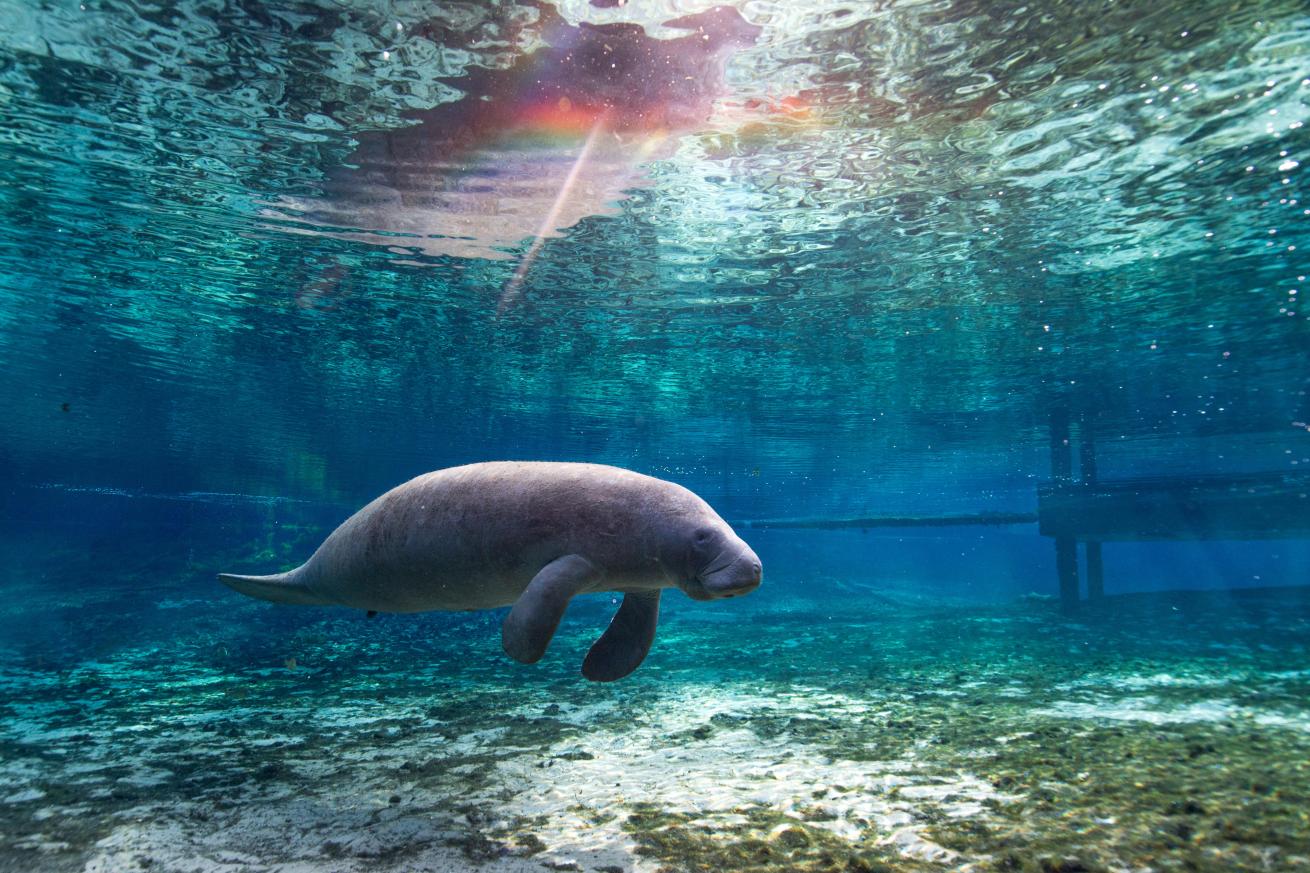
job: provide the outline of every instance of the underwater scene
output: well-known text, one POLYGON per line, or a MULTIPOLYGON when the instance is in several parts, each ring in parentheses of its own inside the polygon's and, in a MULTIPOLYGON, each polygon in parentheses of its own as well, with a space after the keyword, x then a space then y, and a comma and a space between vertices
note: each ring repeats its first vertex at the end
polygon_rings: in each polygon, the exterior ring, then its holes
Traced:
POLYGON ((1310 871, 1310 94, 1310 9, 1298 0, 538 0, 0 0, 0 873, 484 871, 488 873, 1310 871))

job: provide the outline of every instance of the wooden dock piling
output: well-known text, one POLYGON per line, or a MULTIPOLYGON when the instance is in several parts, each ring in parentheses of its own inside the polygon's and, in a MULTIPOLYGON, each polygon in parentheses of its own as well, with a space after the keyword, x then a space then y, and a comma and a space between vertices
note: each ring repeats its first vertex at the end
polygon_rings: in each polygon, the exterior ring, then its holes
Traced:
MULTIPOLYGON (((1073 479, 1072 450, 1069 413, 1065 407, 1057 406, 1051 409, 1049 425, 1052 482, 1057 486, 1067 488, 1071 486, 1073 479)), ((1079 603, 1079 585, 1077 551, 1077 539, 1069 534, 1055 538, 1056 567, 1061 609, 1066 612, 1075 612, 1079 603)))

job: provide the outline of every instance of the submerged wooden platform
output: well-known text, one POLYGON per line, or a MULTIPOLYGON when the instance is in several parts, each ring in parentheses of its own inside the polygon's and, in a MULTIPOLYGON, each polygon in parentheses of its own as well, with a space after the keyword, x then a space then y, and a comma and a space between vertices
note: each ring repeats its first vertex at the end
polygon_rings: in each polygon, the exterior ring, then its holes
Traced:
POLYGON ((1053 481, 1037 489, 1037 513, 995 512, 960 515, 735 520, 734 525, 747 528, 856 529, 1037 524, 1040 534, 1054 539, 1057 581, 1063 608, 1073 610, 1080 601, 1080 575, 1085 578, 1087 599, 1095 601, 1104 596, 1102 542, 1186 540, 1310 538, 1310 470, 1293 472, 1155 477, 1100 481, 1095 478, 1094 456, 1085 453, 1082 458, 1083 480, 1072 480, 1070 463, 1056 461, 1053 481), (1079 572, 1079 543, 1085 559, 1085 574, 1079 572))
POLYGON ((1038 512, 993 512, 936 516, 876 516, 841 518, 789 518, 736 520, 733 525, 748 528, 862 529, 895 527, 994 526, 1037 523, 1041 534, 1054 538, 1069 537, 1081 541, 1138 541, 1220 539, 1272 539, 1310 536, 1310 471, 1303 473, 1273 473, 1140 478, 1109 481, 1057 481, 1037 488, 1038 512))
POLYGON ((1310 536, 1310 471, 1303 473, 1275 473, 1147 478, 1092 482, 1054 482, 1038 489, 1038 524, 1042 535, 1089 541, 1202 540, 1213 539, 1273 539, 1310 536))
POLYGON ((1103 541, 1236 540, 1310 537, 1310 470, 1300 470, 1130 478, 1104 481, 1100 479, 1093 414, 1085 410, 1076 417, 1078 477, 1074 477, 1073 417, 1069 409, 1058 404, 1051 409, 1049 422, 1051 482, 1037 489, 1039 532, 1054 539, 1057 577, 1062 606, 1067 612, 1078 608, 1080 589, 1077 544, 1084 543, 1087 599, 1094 601, 1103 597, 1103 541))
POLYGON ((734 522, 748 528, 853 529, 1038 524, 1040 533, 1054 540, 1057 582, 1063 609, 1073 611, 1080 601, 1079 545, 1084 555, 1087 600, 1099 600, 1104 594, 1102 543, 1132 541, 1310 538, 1310 469, 1249 473, 1181 475, 1100 480, 1094 427, 1089 413, 1074 416, 1062 405, 1050 410, 1049 432, 1051 467, 1051 482, 1037 488, 1037 513, 991 512, 964 515, 770 519, 734 522))

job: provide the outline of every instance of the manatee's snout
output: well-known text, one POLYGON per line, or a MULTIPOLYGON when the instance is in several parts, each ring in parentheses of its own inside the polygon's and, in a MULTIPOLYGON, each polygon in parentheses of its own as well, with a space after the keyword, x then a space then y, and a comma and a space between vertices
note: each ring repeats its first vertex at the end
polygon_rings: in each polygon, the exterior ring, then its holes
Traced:
POLYGON ((712 598, 727 598, 749 593, 760 585, 762 578, 762 565, 760 560, 750 548, 742 544, 741 550, 726 562, 703 573, 700 578, 703 588, 712 598))

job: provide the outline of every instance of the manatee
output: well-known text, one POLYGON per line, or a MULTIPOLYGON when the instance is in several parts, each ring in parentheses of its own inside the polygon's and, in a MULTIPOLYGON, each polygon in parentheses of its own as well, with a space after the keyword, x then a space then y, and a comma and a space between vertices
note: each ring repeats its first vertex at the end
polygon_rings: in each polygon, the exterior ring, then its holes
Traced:
POLYGON ((518 662, 533 663, 542 658, 571 598, 582 593, 619 592, 624 599, 608 627, 592 646, 582 665, 583 676, 594 681, 614 681, 631 673, 646 657, 655 636, 661 590, 677 586, 694 600, 715 600, 747 593, 760 585, 763 566, 754 552, 702 498, 676 484, 616 467, 581 463, 533 462, 489 462, 444 469, 422 475, 381 495, 341 524, 300 568, 268 576, 219 574, 220 580, 241 593, 278 603, 343 606, 374 612, 406 613, 436 610, 478 610, 513 605, 502 625, 503 650, 518 662))

